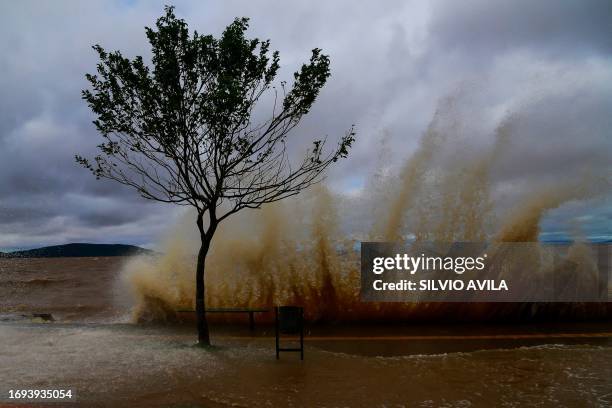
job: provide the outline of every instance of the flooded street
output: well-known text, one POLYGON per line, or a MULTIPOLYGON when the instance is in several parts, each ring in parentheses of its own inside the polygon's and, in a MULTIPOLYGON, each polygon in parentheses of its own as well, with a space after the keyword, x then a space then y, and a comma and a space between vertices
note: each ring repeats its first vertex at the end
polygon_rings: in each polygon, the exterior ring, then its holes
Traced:
POLYGON ((280 361, 275 361, 272 337, 257 338, 217 335, 212 338, 216 348, 203 350, 193 346, 193 335, 177 329, 136 327, 131 325, 85 326, 5 323, 0 328, 0 373, 4 388, 45 387, 76 389, 77 404, 85 406, 112 406, 120 403, 132 406, 242 406, 246 407, 285 406, 349 406, 353 407, 396 406, 533 406, 534 400, 542 407, 610 406, 612 402, 612 346, 609 341, 602 345, 584 344, 566 345, 556 344, 489 350, 421 355, 369 356, 329 351, 319 345, 308 343, 306 358, 302 363, 295 355, 283 355, 280 361))
POLYGON ((65 406, 106 406, 297 407, 489 407, 493 406, 590 407, 612 407, 612 325, 608 322, 518 324, 356 324, 308 324, 306 330, 306 353, 304 362, 294 353, 283 353, 280 360, 275 360, 273 328, 260 321, 254 333, 249 332, 247 322, 238 320, 230 324, 214 320, 211 328, 213 349, 195 348, 195 331, 191 324, 167 324, 145 325, 131 323, 129 292, 122 285, 119 272, 124 258, 76 258, 71 259, 31 259, 1 260, 0 285, 0 375, 3 399, 9 389, 37 388, 72 388, 77 400, 65 406), (51 313, 56 321, 35 324, 27 316, 32 313, 51 313))

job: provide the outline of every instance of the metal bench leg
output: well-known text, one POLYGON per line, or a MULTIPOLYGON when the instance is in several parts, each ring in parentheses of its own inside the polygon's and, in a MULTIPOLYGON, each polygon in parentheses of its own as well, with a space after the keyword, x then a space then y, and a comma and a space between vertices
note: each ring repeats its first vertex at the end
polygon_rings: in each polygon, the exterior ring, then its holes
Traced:
POLYGON ((300 346, 301 360, 304 360, 304 336, 303 317, 303 313, 300 318, 300 346))
POLYGON ((275 310, 275 330, 276 350, 276 358, 278 361, 279 357, 279 328, 278 311, 278 307, 276 307, 275 310))
POLYGON ((249 312, 249 327, 250 331, 254 331, 255 327, 254 316, 254 312, 249 312))

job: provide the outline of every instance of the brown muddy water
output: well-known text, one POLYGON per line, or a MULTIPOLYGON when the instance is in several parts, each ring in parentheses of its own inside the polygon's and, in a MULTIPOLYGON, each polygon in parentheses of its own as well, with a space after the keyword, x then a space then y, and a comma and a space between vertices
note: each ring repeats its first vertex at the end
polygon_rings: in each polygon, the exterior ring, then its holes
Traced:
POLYGON ((284 354, 276 361, 272 328, 261 323, 252 335, 245 322, 235 321, 231 324, 212 323, 212 340, 216 346, 208 351, 194 347, 195 333, 190 325, 144 325, 131 323, 132 299, 119 274, 126 259, 118 258, 0 259, 0 401, 5 401, 8 389, 73 388, 78 400, 63 406, 338 407, 493 407, 497 406, 582 407, 612 407, 612 323, 608 321, 591 322, 522 324, 416 324, 412 323, 376 325, 345 324, 308 325, 305 359, 302 363, 296 354, 284 354), (50 323, 37 323, 22 319, 21 314, 51 312, 56 320, 50 323))

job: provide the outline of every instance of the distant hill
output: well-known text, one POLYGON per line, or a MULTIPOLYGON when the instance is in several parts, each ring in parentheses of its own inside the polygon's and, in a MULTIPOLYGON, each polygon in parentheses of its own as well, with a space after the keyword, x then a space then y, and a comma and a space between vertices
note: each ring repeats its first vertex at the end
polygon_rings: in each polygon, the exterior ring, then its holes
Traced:
POLYGON ((147 254, 153 254, 154 251, 131 245, 115 244, 99 244, 77 243, 70 244, 44 247, 35 249, 11 252, 7 253, 0 253, 0 257, 5 258, 45 258, 68 257, 102 257, 129 256, 147 254))

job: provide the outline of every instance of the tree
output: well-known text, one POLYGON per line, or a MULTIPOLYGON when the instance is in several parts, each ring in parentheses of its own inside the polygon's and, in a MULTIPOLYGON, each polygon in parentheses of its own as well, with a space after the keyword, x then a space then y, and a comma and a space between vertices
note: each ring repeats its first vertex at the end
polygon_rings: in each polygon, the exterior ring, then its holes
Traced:
POLYGON ((291 164, 286 145, 288 135, 308 112, 330 74, 329 57, 316 48, 309 59, 295 74, 290 88, 284 81, 275 87, 280 54, 270 51, 270 42, 245 38, 248 18, 237 18, 225 29, 220 38, 190 32, 185 21, 175 16, 173 7, 166 6, 164 15, 157 20, 155 29, 145 27, 152 53, 149 65, 140 55, 131 60, 118 51, 108 52, 98 45, 93 46, 99 57, 96 75, 86 74, 92 89, 83 90, 82 96, 97 117, 93 122, 105 141, 99 145, 100 154, 92 161, 77 155, 76 160, 98 178, 106 178, 134 188, 146 199, 194 207, 197 214, 196 222, 201 240, 196 269, 196 306, 198 337, 200 345, 210 345, 205 309, 205 261, 215 232, 222 221, 245 208, 254 208, 295 195, 322 179, 324 170, 339 159, 346 157, 355 135, 353 126, 339 140, 336 147, 325 152, 325 138, 316 140, 297 164, 291 164), (267 119, 256 120, 258 101, 264 96, 268 97, 271 113, 267 119))

